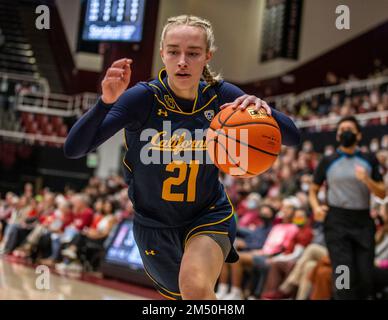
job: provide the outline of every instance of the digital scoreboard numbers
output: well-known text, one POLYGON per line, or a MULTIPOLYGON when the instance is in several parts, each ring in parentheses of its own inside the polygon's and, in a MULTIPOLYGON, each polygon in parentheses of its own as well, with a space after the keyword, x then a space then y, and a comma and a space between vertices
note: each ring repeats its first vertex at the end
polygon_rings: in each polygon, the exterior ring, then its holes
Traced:
POLYGON ((303 0, 267 0, 264 15, 262 40, 261 61, 269 61, 277 58, 298 59, 299 42, 303 0))
POLYGON ((83 40, 96 41, 115 41, 138 42, 142 40, 143 23, 145 7, 145 0, 88 0, 87 5, 85 20, 83 31, 83 40))

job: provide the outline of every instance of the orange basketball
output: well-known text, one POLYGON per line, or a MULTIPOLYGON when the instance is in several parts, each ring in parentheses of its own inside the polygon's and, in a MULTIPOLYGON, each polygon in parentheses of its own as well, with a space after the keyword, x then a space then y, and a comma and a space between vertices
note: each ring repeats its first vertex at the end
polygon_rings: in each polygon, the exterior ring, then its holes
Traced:
POLYGON ((250 105, 243 111, 238 109, 226 108, 219 112, 212 121, 208 130, 206 138, 207 148, 210 158, 217 167, 224 172, 230 175, 243 178, 249 178, 261 174, 270 168, 277 158, 281 148, 281 135, 279 127, 277 123, 273 117, 267 115, 265 109, 255 110, 254 105, 250 105))

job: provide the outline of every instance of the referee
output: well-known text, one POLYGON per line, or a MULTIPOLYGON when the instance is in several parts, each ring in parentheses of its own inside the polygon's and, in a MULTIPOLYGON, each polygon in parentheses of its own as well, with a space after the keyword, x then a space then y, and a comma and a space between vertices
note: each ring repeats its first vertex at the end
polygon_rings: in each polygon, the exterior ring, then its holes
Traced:
POLYGON ((375 243, 374 239, 375 227, 374 222, 370 216, 370 196, 371 192, 382 200, 385 196, 385 188, 379 169, 378 161, 374 155, 363 153, 358 150, 358 144, 361 139, 361 128, 355 117, 349 116, 341 119, 338 124, 336 138, 340 145, 334 154, 322 158, 314 174, 314 179, 309 192, 309 199, 316 221, 324 221, 324 235, 333 269, 333 282, 335 290, 334 299, 367 299, 373 295, 373 272, 375 243), (327 187, 327 206, 319 203, 318 194, 320 187, 326 181, 327 187), (346 286, 346 274, 345 270, 349 270, 349 287, 346 286), (338 281, 341 286, 336 285, 338 276, 338 281))

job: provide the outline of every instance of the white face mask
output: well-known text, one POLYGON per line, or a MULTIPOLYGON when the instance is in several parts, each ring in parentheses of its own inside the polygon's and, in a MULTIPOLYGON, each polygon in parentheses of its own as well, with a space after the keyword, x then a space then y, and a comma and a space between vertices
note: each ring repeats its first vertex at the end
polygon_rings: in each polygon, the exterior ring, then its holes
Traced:
POLYGON ((333 154, 333 150, 331 149, 326 149, 324 153, 325 156, 329 156, 333 154))
POLYGON ((309 184, 307 183, 302 183, 301 188, 302 191, 307 192, 309 191, 309 184))
POLYGON ((246 205, 248 209, 255 209, 257 207, 256 202, 257 201, 252 200, 248 200, 246 205))
POLYGON ((372 143, 370 146, 371 153, 372 152, 377 152, 379 148, 379 144, 377 143, 372 143))
POLYGON ((326 192, 324 190, 320 190, 318 194, 318 198, 320 202, 324 202, 326 198, 326 192))
POLYGON ((388 139, 383 139, 381 143, 382 150, 383 149, 388 149, 388 139))
POLYGON ((302 147, 303 151, 308 153, 312 151, 312 149, 313 149, 311 145, 307 144, 302 147))
POLYGON ((61 211, 58 209, 54 211, 54 215, 56 218, 60 218, 61 216, 61 211))

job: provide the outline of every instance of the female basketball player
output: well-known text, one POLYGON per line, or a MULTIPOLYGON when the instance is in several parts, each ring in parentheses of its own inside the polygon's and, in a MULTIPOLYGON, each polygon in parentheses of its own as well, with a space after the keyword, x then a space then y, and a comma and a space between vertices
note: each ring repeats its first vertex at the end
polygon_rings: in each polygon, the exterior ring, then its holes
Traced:
POLYGON ((203 147, 203 140, 191 139, 185 134, 174 134, 183 128, 194 136, 195 130, 208 128, 211 120, 221 108, 228 107, 244 109, 252 103, 257 110, 262 107, 275 118, 281 129, 283 144, 294 145, 299 143, 299 132, 288 117, 270 108, 265 102, 254 96, 248 95, 232 84, 222 81, 220 77, 211 72, 208 65, 215 51, 214 37, 211 24, 207 21, 197 17, 184 15, 168 19, 161 36, 160 53, 164 66, 157 79, 147 83, 139 83, 127 90, 131 75, 131 60, 125 58, 114 62, 108 70, 102 83, 102 96, 96 105, 77 121, 69 133, 64 148, 67 157, 78 158, 93 150, 124 127, 126 154, 123 160, 129 196, 133 203, 136 213, 134 221, 134 235, 141 254, 145 270, 163 296, 170 299, 215 299, 214 288, 224 262, 235 262, 238 257, 232 246, 235 234, 235 225, 232 206, 218 178, 218 169, 212 164, 199 164, 196 160, 157 163, 144 160, 144 150, 165 154, 180 151, 205 154, 207 149, 203 147), (174 135, 169 136, 165 130, 167 121, 174 135), (144 139, 144 131, 148 139, 144 139))

